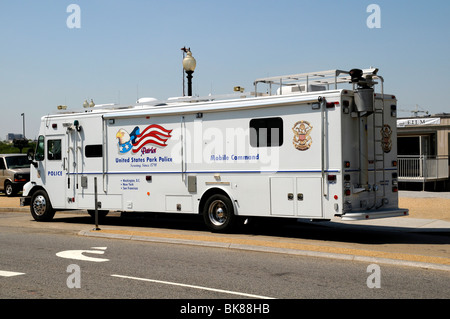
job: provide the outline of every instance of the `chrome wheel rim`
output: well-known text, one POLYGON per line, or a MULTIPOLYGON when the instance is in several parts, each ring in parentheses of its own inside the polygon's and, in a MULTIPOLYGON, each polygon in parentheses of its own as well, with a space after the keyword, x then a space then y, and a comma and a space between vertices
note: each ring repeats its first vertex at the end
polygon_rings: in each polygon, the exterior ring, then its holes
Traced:
POLYGON ((227 221, 228 217, 228 214, 226 206, 224 202, 220 200, 215 200, 210 204, 208 212, 208 215, 211 222, 213 224, 216 226, 220 226, 224 225, 227 221))
POLYGON ((41 195, 37 195, 39 196, 36 196, 33 202, 33 209, 34 213, 38 216, 42 216, 45 213, 47 205, 45 197, 41 195))
POLYGON ((7 196, 10 196, 13 192, 13 188, 11 184, 7 184, 5 188, 5 192, 7 196))

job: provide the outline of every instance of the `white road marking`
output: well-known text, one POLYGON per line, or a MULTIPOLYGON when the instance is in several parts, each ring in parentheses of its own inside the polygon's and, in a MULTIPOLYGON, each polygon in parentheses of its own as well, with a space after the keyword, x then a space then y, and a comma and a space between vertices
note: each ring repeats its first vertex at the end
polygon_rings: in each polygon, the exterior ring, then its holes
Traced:
POLYGON ((1 271, 0 269, 0 276, 5 277, 9 277, 21 275, 24 275, 25 273, 16 272, 6 271, 1 271))
POLYGON ((163 281, 151 279, 135 277, 119 275, 110 275, 114 277, 130 279, 143 281, 156 283, 169 285, 185 287, 189 288, 198 289, 216 292, 230 294, 238 295, 252 298, 265 299, 275 299, 271 297, 250 294, 226 290, 212 288, 193 285, 179 283, 173 282, 163 281))
POLYGON ((104 254, 104 250, 106 250, 106 247, 93 247, 91 248, 98 249, 102 249, 102 250, 71 250, 63 251, 56 253, 57 256, 63 258, 80 260, 96 262, 102 262, 109 261, 109 259, 103 258, 99 258, 84 256, 83 253, 96 254, 104 254))

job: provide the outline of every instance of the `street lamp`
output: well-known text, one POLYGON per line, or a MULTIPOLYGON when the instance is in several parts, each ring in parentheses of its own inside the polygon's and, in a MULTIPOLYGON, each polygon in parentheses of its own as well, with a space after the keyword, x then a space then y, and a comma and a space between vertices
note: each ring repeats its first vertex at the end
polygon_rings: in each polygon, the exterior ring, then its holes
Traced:
POLYGON ((182 60, 183 68, 187 74, 188 84, 188 96, 192 96, 192 75, 194 72, 196 65, 196 61, 191 52, 190 49, 186 49, 186 57, 182 60))
POLYGON ((21 115, 23 118, 23 139, 25 139, 25 113, 21 113, 21 115))

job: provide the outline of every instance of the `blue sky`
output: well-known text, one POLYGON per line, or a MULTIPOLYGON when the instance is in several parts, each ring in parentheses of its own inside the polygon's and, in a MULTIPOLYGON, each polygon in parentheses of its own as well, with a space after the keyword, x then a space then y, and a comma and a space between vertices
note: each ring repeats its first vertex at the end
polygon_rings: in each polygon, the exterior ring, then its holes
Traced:
MULTIPOLYGON (((450 112, 450 103, 447 98, 450 85, 450 2, 433 0, 426 1, 300 0, 255 1, 245 0, 210 1, 94 0, 52 0, 26 1, 1 0, 0 5, 0 105, 2 112, 0 119, 0 139, 4 139, 7 133, 22 133, 22 113, 25 113, 27 138, 35 138, 38 134, 40 116, 56 111, 56 105, 64 104, 73 109, 81 108, 84 100, 92 98, 97 104, 117 102, 125 104, 133 103, 137 97, 155 97, 159 99, 182 95, 182 46, 190 47, 197 62, 193 80, 194 95, 220 94, 231 93, 234 86, 240 85, 251 91, 254 78, 335 69, 378 67, 385 80, 385 91, 396 95, 400 109, 413 110, 417 106, 432 113, 450 112), (66 10, 70 4, 76 4, 81 8, 80 28, 68 28, 66 20, 73 13, 66 10), (366 10, 371 3, 379 5, 381 28, 369 28, 366 22, 371 13, 366 10)), ((410 116, 411 112, 402 112, 401 116, 410 116)))

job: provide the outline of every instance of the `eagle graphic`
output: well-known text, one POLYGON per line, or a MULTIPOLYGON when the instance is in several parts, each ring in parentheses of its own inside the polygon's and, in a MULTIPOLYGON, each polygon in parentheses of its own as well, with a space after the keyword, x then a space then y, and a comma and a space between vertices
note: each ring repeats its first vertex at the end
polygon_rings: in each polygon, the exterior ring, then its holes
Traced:
POLYGON ((163 148, 167 146, 166 142, 171 136, 172 130, 168 130, 161 126, 162 125, 153 124, 146 127, 141 134, 139 126, 136 126, 130 134, 123 128, 119 129, 116 135, 116 137, 118 140, 119 153, 124 154, 130 151, 133 153, 137 153, 144 146, 148 144, 152 144, 154 146, 163 148))

